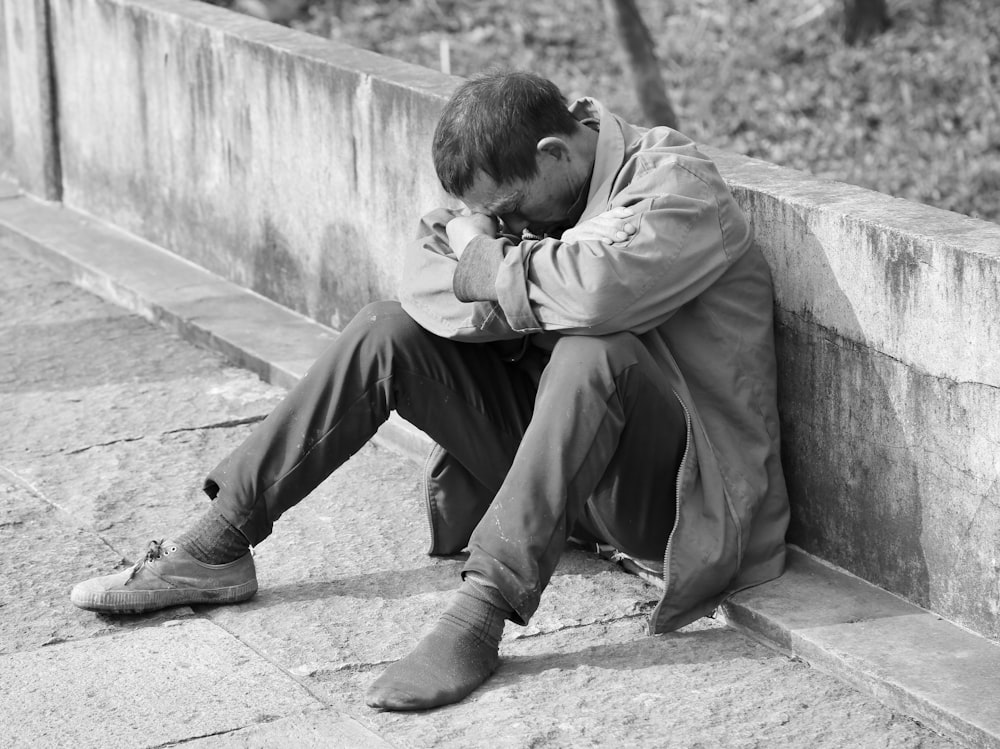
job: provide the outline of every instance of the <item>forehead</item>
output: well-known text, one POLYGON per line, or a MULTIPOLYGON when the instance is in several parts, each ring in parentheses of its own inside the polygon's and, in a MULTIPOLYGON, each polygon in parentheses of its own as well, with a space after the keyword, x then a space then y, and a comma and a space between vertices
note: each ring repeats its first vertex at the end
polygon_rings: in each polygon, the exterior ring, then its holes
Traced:
POLYGON ((471 210, 492 215, 503 212, 502 208, 508 208, 517 202, 521 195, 522 191, 518 184, 509 182, 501 185, 480 170, 475 177, 471 186, 461 197, 462 202, 471 210))

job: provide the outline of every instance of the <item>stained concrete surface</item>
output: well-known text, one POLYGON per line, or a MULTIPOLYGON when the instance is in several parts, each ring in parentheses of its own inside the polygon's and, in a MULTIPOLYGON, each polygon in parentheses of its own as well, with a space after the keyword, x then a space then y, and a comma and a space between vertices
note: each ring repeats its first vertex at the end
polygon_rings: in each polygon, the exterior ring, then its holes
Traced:
POLYGON ((658 591, 607 562, 581 552, 567 553, 535 618, 527 628, 509 626, 498 673, 469 699, 455 706, 416 714, 375 713, 363 704, 363 690, 387 663, 403 656, 435 618, 456 583, 460 560, 425 557, 425 521, 419 499, 419 466, 377 446, 366 447, 307 500, 279 521, 273 536, 256 550, 262 590, 251 602, 233 607, 183 607, 141 617, 107 617, 76 610, 67 599, 73 582, 135 560, 147 539, 171 534, 205 505, 198 488, 204 470, 241 440, 283 393, 220 359, 71 286, 47 269, 25 261, 0 244, 0 429, 4 435, 0 456, 0 746, 164 746, 200 738, 196 746, 338 745, 551 747, 588 746, 686 747, 815 746, 947 747, 954 742, 802 662, 766 647, 716 620, 704 619, 673 635, 647 637, 644 623, 658 591))
POLYGON ((161 626, 8 655, 3 658, 4 679, 19 686, 5 691, 6 707, 17 717, 2 740, 17 746, 71 745, 76 746, 154 746, 190 736, 225 732, 318 707, 312 695, 278 667, 259 657, 232 636, 202 619, 168 621, 161 626))

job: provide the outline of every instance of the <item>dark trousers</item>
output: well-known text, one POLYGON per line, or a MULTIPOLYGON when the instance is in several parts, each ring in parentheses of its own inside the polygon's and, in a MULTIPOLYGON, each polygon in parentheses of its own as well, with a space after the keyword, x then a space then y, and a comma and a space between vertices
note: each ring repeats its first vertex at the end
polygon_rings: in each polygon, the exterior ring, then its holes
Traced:
POLYGON ((493 344, 460 343, 434 336, 416 324, 395 301, 365 306, 269 417, 206 478, 206 489, 223 515, 255 545, 270 534, 274 522, 362 447, 394 409, 443 447, 496 496, 469 539, 470 555, 462 574, 475 570, 497 586, 523 623, 533 614, 571 532, 609 543, 632 556, 661 559, 674 518, 676 475, 685 444, 685 417, 677 398, 663 387, 657 366, 636 336, 625 333, 601 337, 563 336, 548 353, 531 347, 521 361, 507 362, 493 344))

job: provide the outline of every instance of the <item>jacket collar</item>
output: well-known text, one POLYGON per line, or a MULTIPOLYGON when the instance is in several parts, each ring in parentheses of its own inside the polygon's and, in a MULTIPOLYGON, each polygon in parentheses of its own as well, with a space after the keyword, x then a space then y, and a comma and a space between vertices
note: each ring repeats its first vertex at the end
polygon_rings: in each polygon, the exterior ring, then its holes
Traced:
POLYGON ((591 98, 582 98, 573 102, 569 108, 574 117, 580 121, 595 120, 599 123, 599 136, 596 149, 595 160, 586 207, 580 221, 591 218, 607 210, 615 178, 623 165, 626 155, 625 138, 620 120, 596 100, 591 98))

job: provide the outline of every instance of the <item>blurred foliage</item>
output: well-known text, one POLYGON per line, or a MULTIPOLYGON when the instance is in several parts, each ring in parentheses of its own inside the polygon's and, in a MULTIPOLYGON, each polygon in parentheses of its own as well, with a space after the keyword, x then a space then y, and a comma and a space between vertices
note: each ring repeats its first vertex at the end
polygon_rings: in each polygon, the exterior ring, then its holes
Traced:
MULTIPOLYGON (((640 10, 657 44, 657 54, 684 132, 699 141, 808 172, 1000 223, 1000 2, 992 0, 889 0, 892 27, 866 47, 849 47, 842 42, 842 0, 825 0, 789 3, 782 0, 639 0, 640 10)), ((421 65, 439 68, 442 41, 450 48, 451 73, 466 76, 497 63, 536 71, 556 81, 568 96, 592 95, 635 123, 643 120, 624 73, 615 35, 608 27, 599 0, 298 0, 297 17, 286 19, 291 26, 421 65)))

